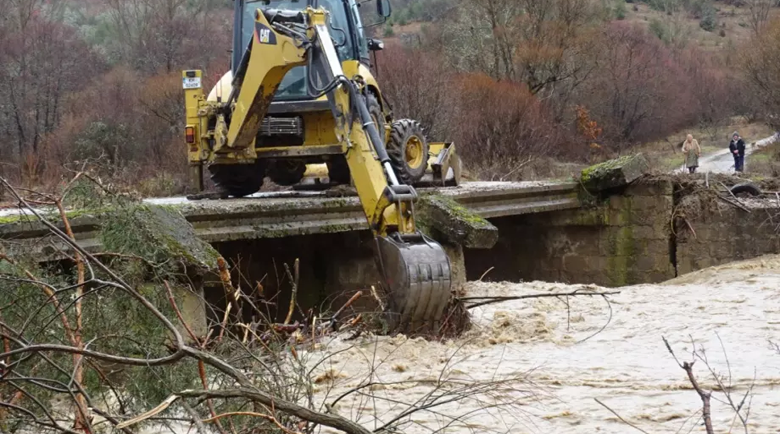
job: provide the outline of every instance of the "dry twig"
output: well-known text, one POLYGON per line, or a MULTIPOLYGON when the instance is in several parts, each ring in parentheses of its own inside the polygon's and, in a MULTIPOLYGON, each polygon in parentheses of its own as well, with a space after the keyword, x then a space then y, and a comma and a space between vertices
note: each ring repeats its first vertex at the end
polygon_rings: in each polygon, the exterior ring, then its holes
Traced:
POLYGON ((631 423, 626 420, 616 412, 597 398, 593 398, 598 404, 602 406, 614 415, 621 421, 627 425, 645 434, 649 434, 648 432, 631 423))

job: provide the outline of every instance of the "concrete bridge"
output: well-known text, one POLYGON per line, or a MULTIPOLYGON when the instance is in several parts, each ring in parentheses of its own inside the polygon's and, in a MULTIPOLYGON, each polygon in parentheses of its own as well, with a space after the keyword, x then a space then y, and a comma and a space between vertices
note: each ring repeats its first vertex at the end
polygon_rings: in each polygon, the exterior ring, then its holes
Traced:
MULTIPOLYGON (((332 192, 278 192, 261 194, 245 199, 206 201, 188 201, 183 198, 154 199, 145 201, 156 208, 132 207, 127 211, 143 213, 121 229, 128 250, 112 246, 111 250, 143 256, 150 254, 147 248, 134 249, 132 244, 145 245, 149 240, 150 227, 159 224, 164 230, 151 238, 166 252, 145 258, 154 261, 181 261, 181 250, 187 250, 184 270, 196 293, 178 293, 192 311, 189 315, 202 331, 206 326, 204 318, 212 314, 212 321, 218 321, 218 311, 226 306, 225 291, 213 272, 215 268, 212 254, 202 255, 204 251, 217 253, 227 260, 233 272, 233 279, 251 287, 262 281, 263 293, 284 306, 289 303, 289 282, 285 281, 283 264, 300 263, 300 279, 297 303, 305 309, 342 299, 345 295, 377 285, 380 279, 373 257, 373 240, 357 196, 331 197, 332 192), (185 249, 166 246, 170 237, 185 249)), ((477 182, 449 188, 419 190, 422 207, 433 193, 438 198, 451 199, 470 212, 487 219, 501 219, 581 208, 578 182, 477 182)), ((17 210, 6 210, 0 229, 0 240, 5 251, 11 255, 31 257, 41 262, 67 260, 68 248, 34 217, 17 210)), ((489 232, 481 243, 472 241, 480 237, 465 237, 455 241, 441 234, 458 222, 437 220, 427 231, 441 242, 450 257, 456 286, 467 278, 463 247, 493 247, 499 230, 483 219, 481 228, 471 232, 489 232)), ((87 212, 77 210, 69 214, 69 222, 80 246, 94 253, 104 251, 101 240, 107 240, 107 231, 116 236, 117 229, 107 220, 117 218, 115 211, 87 212)), ((46 211, 52 221, 60 220, 50 209, 46 211)), ((421 226, 426 212, 418 207, 421 226)), ((370 304, 356 307, 372 311, 375 307, 370 304)))
MULTIPOLYGON (((597 170, 586 170, 579 182, 469 183, 457 188, 436 189, 436 194, 450 198, 472 212, 490 221, 486 224, 499 235, 481 246, 437 236, 452 260, 454 285, 473 279, 517 281, 539 280, 617 286, 665 281, 682 274, 726 262, 780 252, 780 203, 774 193, 764 198, 737 199, 705 180, 704 176, 654 177, 635 173, 631 176, 616 176, 611 161, 600 169, 606 184, 594 185, 597 170)), ((268 193, 263 196, 238 200, 191 202, 178 198, 146 201, 178 212, 174 226, 185 227, 193 240, 210 245, 229 262, 235 277, 251 288, 258 282, 284 307, 289 287, 281 265, 301 261, 299 301, 304 308, 337 302, 339 295, 369 288, 380 280, 372 254, 373 241, 356 197, 330 197, 325 193, 268 193)), ((62 259, 58 252, 62 247, 35 218, 8 213, 0 218, 0 240, 7 253, 32 254, 41 261, 62 259)), ((89 250, 100 251, 104 214, 75 212, 70 220, 79 243, 89 250)), ((204 280, 202 297, 212 306, 225 305, 223 288, 204 280)), ((127 227, 128 239, 134 236, 135 227, 127 227)), ((447 232, 447 228, 434 226, 428 230, 447 232)), ((738 183, 738 179, 721 179, 725 183, 738 183)))
MULTIPOLYGON (((234 241, 284 238, 294 236, 341 233, 368 230, 367 223, 357 196, 331 197, 325 192, 292 192, 262 193, 250 198, 208 201, 189 201, 183 198, 149 199, 145 203, 170 207, 179 211, 194 228, 198 237, 211 244, 234 241)), ((578 184, 574 182, 472 182, 461 186, 436 189, 436 193, 453 199, 475 213, 487 219, 579 208, 581 204, 578 195, 578 184)), ((8 241, 27 252, 46 258, 56 256, 56 245, 42 241, 48 234, 47 228, 31 216, 6 209, 4 224, 0 225, 0 239, 8 241)), ((99 212, 77 213, 70 220, 75 235, 80 245, 91 251, 100 250, 99 230, 102 217, 99 212)), ((420 189, 421 194, 432 193, 433 189, 420 189)))

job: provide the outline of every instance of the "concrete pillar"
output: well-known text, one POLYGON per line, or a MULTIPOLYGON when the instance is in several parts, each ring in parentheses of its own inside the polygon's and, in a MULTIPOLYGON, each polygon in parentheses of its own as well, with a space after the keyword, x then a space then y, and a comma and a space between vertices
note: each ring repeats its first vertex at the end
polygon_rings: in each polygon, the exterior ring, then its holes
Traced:
MULTIPOLYGON (((172 286, 174 297, 184 319, 192 332, 199 338, 204 338, 208 333, 208 325, 206 307, 202 286, 198 284, 198 288, 189 288, 181 286, 172 286)), ((190 335, 180 321, 176 321, 177 327, 184 337, 186 342, 192 344, 190 335)))
POLYGON ((458 295, 462 292, 467 280, 464 250, 462 246, 458 244, 442 244, 442 245, 450 260, 452 275, 452 288, 458 295))

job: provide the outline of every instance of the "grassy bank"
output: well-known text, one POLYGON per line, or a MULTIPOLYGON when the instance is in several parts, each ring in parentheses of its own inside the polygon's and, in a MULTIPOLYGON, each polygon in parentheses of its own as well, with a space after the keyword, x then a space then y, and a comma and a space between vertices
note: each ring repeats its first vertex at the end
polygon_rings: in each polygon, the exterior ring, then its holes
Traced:
POLYGON ((753 179, 759 179, 776 178, 780 177, 780 151, 777 146, 767 146, 752 153, 746 160, 746 173, 753 179))

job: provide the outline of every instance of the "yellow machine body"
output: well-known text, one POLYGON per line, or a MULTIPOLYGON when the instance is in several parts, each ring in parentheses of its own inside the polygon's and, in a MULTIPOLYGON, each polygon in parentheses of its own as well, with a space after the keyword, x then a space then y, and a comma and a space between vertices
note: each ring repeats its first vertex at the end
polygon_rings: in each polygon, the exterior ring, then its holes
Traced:
POLYGON ((356 60, 341 61, 328 29, 329 11, 308 7, 301 11, 256 10, 253 37, 233 77, 225 77, 208 98, 203 92, 201 71, 183 71, 187 123, 186 138, 193 177, 202 189, 204 164, 231 195, 238 198, 258 191, 267 170, 275 170, 280 178, 299 182, 317 169, 316 164, 324 162, 330 176, 339 162, 345 163, 370 227, 377 240, 377 258, 389 295, 392 323, 408 331, 434 328, 441 318, 450 297, 451 273, 449 259, 441 246, 423 235, 416 229, 414 207, 418 193, 405 179, 421 180, 426 169, 432 168, 434 183, 457 179, 461 173, 453 144, 427 144, 418 123, 406 120, 390 125, 386 107, 376 107, 381 96, 377 82, 367 67, 356 60), (315 86, 324 86, 313 100, 327 103, 327 110, 303 110, 299 113, 287 111, 275 118, 269 113, 280 85, 290 70, 307 65, 306 79, 315 86), (294 144, 265 143, 264 133, 278 125, 279 130, 292 131, 305 139, 294 144), (417 163, 406 174, 404 164, 417 163), (396 147, 388 151, 388 143, 396 147))

